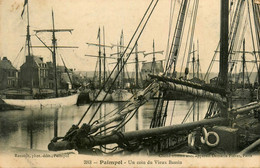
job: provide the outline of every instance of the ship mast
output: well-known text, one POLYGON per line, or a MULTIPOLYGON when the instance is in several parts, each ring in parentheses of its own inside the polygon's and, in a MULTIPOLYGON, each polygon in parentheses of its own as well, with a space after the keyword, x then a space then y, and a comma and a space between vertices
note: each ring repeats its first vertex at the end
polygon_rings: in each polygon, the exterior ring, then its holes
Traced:
MULTIPOLYGON (((123 68, 122 71, 121 76, 121 80, 122 84, 121 82, 122 88, 123 90, 124 87, 124 81, 125 75, 124 77, 125 73, 125 66, 124 68, 123 66, 123 62, 125 62, 125 60, 123 57, 121 61, 121 67, 120 65, 121 69, 123 67, 123 68)), ((123 30, 122 30, 120 38, 120 46, 124 46, 124 37, 123 30)), ((121 58, 124 48, 123 47, 120 47, 120 56, 121 58)))
POLYGON ((136 52, 135 55, 136 53, 135 62, 136 60, 135 67, 136 71, 135 69, 136 77, 136 88, 139 88, 138 84, 139 86, 138 82, 139 78, 138 80, 138 75, 139 71, 138 73, 139 66, 138 68, 139 64, 138 55, 138 44, 136 44, 136 49, 135 47, 136 52))
POLYGON ((100 47, 101 43, 100 32, 100 28, 99 26, 98 34, 99 42, 99 46, 98 44, 99 48, 98 54, 99 58, 99 87, 101 87, 101 70, 102 72, 101 67, 102 69, 101 65, 102 67, 101 62, 101 45, 100 47))
POLYGON ((242 62, 242 89, 245 89, 245 78, 244 80, 245 76, 245 38, 243 41, 243 47, 242 62))
MULTIPOLYGON (((74 30, 72 29, 55 29, 54 20, 54 13, 52 9, 52 29, 36 30, 35 29, 36 35, 36 36, 44 45, 44 46, 50 50, 52 54, 53 64, 54 70, 54 74, 55 90, 55 96, 58 97, 58 93, 57 80, 57 75, 56 58, 56 49, 58 48, 57 45, 57 40, 55 34, 55 32, 70 32, 70 33, 74 30), (50 47, 45 44, 36 34, 40 32, 51 32, 52 34, 52 46, 50 47)), ((76 48, 71 46, 70 46, 67 46, 63 47, 58 47, 61 48, 76 48)))
POLYGON ((145 57, 151 54, 153 55, 151 67, 152 76, 153 75, 155 74, 156 62, 156 57, 155 59, 156 54, 163 54, 163 51, 155 51, 155 43, 153 38, 153 52, 148 53, 144 53, 144 57, 145 57))
POLYGON ((30 24, 29 19, 29 3, 27 0, 27 33, 26 38, 27 44, 28 56, 32 55, 31 54, 30 50, 31 46, 30 48, 31 42, 30 27, 30 26, 29 22, 30 24))
MULTIPOLYGON (((103 68, 104 68, 103 71, 104 71, 103 74, 104 75, 103 78, 104 83, 106 80, 106 55, 105 48, 104 46, 103 48, 103 52, 104 50, 103 57, 104 55, 103 61, 104 59, 103 65, 104 63, 103 68)), ((103 25, 103 43, 105 47, 105 31, 104 26, 103 25)))
MULTIPOLYGON (((220 54, 219 73, 219 83, 221 87, 227 91, 228 87, 228 54, 229 56, 228 50, 229 44, 228 40, 229 24, 229 0, 221 0, 221 13, 220 18, 221 16, 220 31, 220 54)), ((222 111, 223 116, 227 117, 227 109, 223 109, 223 113, 222 111)))
MULTIPOLYGON (((26 40, 26 44, 27 48, 28 56, 31 56, 31 39, 30 30, 30 26, 29 11, 29 1, 25 1, 24 7, 26 5, 28 6, 26 7, 27 13, 27 27, 26 40)), ((31 91, 32 93, 33 87, 33 71, 31 70, 29 74, 30 76, 30 81, 31 79, 30 83, 31 91)), ((23 15, 24 9, 23 11, 21 16, 23 15)))
POLYGON ((154 38, 153 40, 153 54, 152 67, 152 73, 154 76, 155 67, 156 63, 155 65, 155 49, 154 38))
POLYGON ((54 19, 54 14, 52 10, 52 22, 53 26, 52 37, 53 50, 52 55, 54 70, 54 74, 55 86, 55 96, 58 97, 58 93, 57 80, 57 74, 56 59, 56 39, 55 34, 54 19))

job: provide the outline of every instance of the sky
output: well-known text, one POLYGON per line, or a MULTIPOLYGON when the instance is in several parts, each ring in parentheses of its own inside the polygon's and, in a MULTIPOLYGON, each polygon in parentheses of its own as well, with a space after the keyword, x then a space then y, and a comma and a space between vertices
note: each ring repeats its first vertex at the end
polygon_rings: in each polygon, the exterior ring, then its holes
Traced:
MULTIPOLYGON (((57 44, 66 46, 69 45, 79 47, 74 49, 59 49, 57 54, 62 56, 66 63, 67 67, 82 71, 94 71, 96 66, 96 58, 86 57, 85 54, 98 55, 98 48, 94 46, 89 46, 85 43, 98 43, 97 35, 99 26, 105 29, 105 40, 107 45, 119 43, 121 31, 123 30, 124 34, 124 45, 128 43, 150 2, 150 0, 29 0, 29 11, 32 39, 32 45, 42 45, 34 35, 33 30, 42 29, 50 29, 52 25, 51 16, 51 11, 54 10, 55 24, 55 28, 59 28, 74 29, 71 35, 67 32, 57 33, 57 44)), ((19 51, 25 46, 26 24, 27 26, 26 14, 21 18, 24 0, 0 0, 0 57, 8 57, 18 69, 25 59, 25 50, 19 51)), ((199 41, 199 47, 201 67, 202 71, 206 71, 219 41, 220 17, 220 0, 200 0, 196 25, 194 41, 199 41)), ((164 50, 165 54, 168 39, 170 7, 171 0, 160 0, 153 13, 138 43, 138 47, 140 51, 152 52, 153 38, 155 42, 155 50, 164 50)), ((45 61, 51 60, 51 53, 45 48, 33 48, 33 54, 43 57, 45 61)), ((51 34, 45 33, 40 33, 39 35, 43 41, 50 45, 51 43, 51 34)), ((177 0, 174 17, 176 20, 180 0, 177 0)), ((112 50, 108 48, 106 50, 107 55, 117 52, 115 46, 112 50)), ((147 56, 145 59, 140 53, 140 60, 152 61, 152 56, 147 56)), ((157 55, 156 59, 163 59, 165 55, 157 55)), ((57 64, 61 64, 60 58, 57 64)), ((180 62, 177 69, 180 69, 180 62)), ((109 64, 111 69, 113 64, 109 64)), ((134 67, 129 66, 129 70, 134 67)))

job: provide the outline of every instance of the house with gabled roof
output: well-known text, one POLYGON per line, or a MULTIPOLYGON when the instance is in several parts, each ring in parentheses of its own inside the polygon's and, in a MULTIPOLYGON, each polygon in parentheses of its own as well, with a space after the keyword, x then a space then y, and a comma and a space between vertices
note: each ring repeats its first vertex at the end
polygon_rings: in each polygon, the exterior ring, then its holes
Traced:
POLYGON ((12 65, 11 61, 6 58, 8 57, 3 57, 3 59, 0 58, 0 90, 6 89, 9 88, 16 88, 18 85, 18 70, 12 65))
POLYGON ((47 64, 43 62, 43 58, 38 56, 30 55, 31 56, 26 56, 26 60, 24 64, 20 67, 20 72, 19 79, 21 87, 36 88, 49 88, 48 73, 48 68, 47 64))

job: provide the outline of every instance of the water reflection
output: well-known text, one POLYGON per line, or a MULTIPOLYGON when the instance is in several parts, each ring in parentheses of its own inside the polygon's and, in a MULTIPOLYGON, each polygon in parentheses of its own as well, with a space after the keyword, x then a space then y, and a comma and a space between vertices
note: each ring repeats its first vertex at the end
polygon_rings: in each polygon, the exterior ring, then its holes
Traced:
MULTIPOLYGON (((47 150, 47 145, 54 136, 64 136, 73 124, 77 124, 89 105, 82 106, 75 106, 56 108, 30 109, 26 109, 23 111, 9 111, 0 113, 0 143, 9 146, 36 149, 47 150)), ((194 112, 194 116, 192 112, 186 122, 190 122, 198 118, 203 119, 206 112, 209 102, 205 101, 200 101, 193 104, 193 101, 170 101, 167 111, 166 125, 169 125, 181 123, 188 110, 193 106, 194 112), (196 112, 199 108, 200 114, 196 112)), ((135 116, 123 127, 123 131, 130 131, 146 129, 150 128, 150 123, 152 119, 156 103, 156 100, 152 100, 138 109, 135 116)), ((99 118, 106 117, 106 114, 112 110, 120 107, 124 103, 104 103, 93 120, 94 121, 99 118)), ((88 123, 90 119, 93 115, 99 104, 94 104, 86 115, 86 116, 82 121, 82 123, 88 123)))

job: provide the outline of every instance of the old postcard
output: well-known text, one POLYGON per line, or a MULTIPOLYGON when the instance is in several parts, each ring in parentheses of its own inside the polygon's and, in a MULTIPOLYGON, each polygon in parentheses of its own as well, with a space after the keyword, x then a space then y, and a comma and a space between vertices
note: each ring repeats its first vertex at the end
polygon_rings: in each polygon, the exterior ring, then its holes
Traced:
POLYGON ((157 167, 260 167, 260 105, 259 101, 260 75, 259 61, 260 55, 260 0, 102 0, 0 0, 0 136, 0 167, 157 167))

